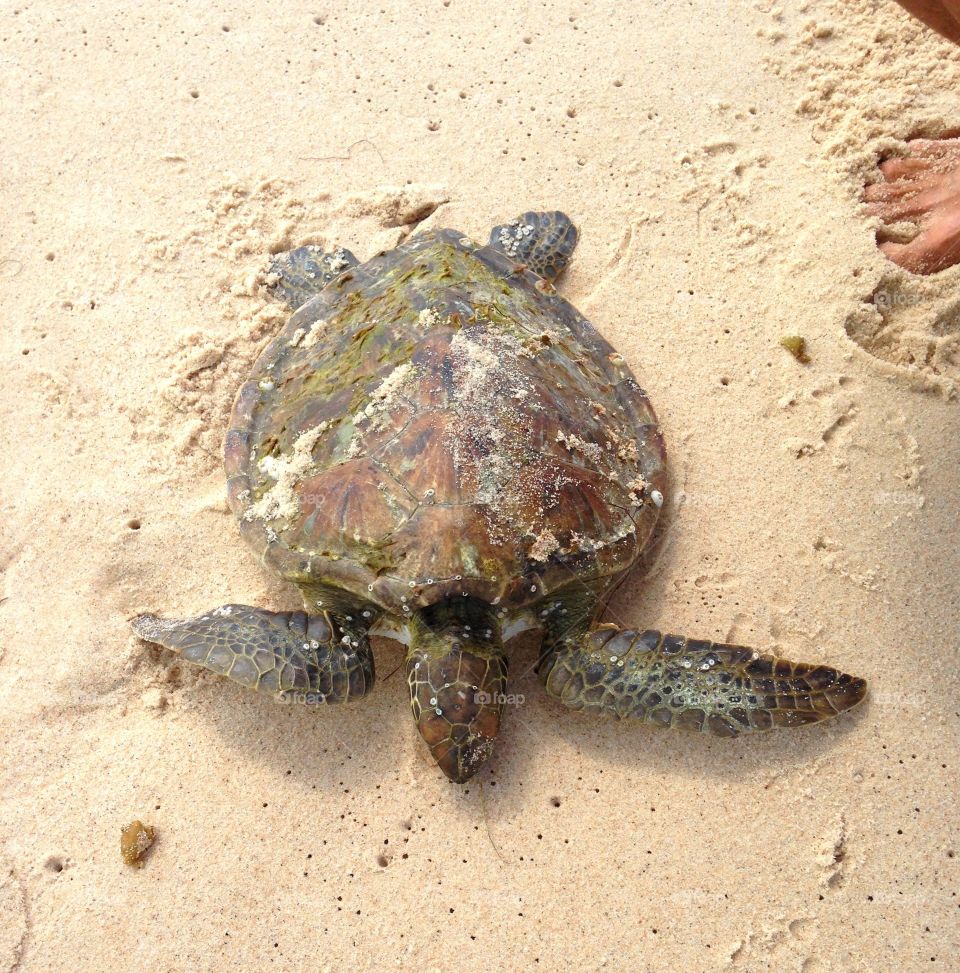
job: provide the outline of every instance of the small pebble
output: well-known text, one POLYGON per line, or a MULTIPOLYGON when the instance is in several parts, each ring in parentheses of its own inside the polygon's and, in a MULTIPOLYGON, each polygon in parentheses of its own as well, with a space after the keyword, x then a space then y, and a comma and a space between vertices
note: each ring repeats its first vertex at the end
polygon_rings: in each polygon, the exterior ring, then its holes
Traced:
POLYGON ((143 856, 152 845, 155 837, 154 827, 144 824, 139 820, 135 820, 121 830, 120 849, 124 862, 131 867, 143 868, 143 856))

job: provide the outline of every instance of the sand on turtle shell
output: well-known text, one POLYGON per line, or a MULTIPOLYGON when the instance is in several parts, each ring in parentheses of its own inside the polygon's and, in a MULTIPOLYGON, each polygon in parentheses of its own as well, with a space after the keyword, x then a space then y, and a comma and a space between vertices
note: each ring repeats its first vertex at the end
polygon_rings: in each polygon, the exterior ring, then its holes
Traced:
POLYGON ((264 475, 276 482, 255 502, 244 511, 244 519, 269 521, 281 518, 292 519, 299 512, 299 501, 296 489, 306 473, 314 468, 313 451, 329 424, 325 420, 300 434, 294 442, 291 453, 279 456, 267 455, 260 461, 259 466, 264 475))

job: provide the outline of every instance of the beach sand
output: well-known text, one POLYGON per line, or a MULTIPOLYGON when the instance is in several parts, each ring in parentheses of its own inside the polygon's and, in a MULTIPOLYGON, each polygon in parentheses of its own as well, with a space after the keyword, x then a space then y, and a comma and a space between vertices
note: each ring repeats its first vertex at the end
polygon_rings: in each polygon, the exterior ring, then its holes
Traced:
POLYGON ((0 971, 363 970, 899 971, 960 969, 958 793, 958 432, 960 428, 960 267, 922 280, 885 261, 858 198, 879 157, 909 136, 959 129, 960 54, 890 2, 487 3, 447 0, 375 4, 57 4, 25 1, 0 11, 2 456, 0 543, 0 971), (566 210, 581 228, 581 243, 561 289, 623 354, 659 411, 672 465, 673 491, 657 558, 615 594, 611 620, 748 645, 867 677, 873 697, 852 713, 816 729, 722 741, 571 714, 542 693, 530 644, 513 662, 510 706, 493 760, 465 787, 445 781, 417 736, 396 643, 377 644, 378 688, 362 705, 317 712, 274 704, 135 639, 126 621, 140 611, 186 616, 233 600, 283 611, 299 608, 297 592, 259 567, 226 507, 220 450, 234 391, 285 315, 261 288, 269 255, 299 243, 344 244, 364 259, 419 227, 452 226, 481 239, 493 224, 531 208, 566 210), (136 818, 156 829, 141 869, 123 864, 119 831, 136 818), (801 365, 778 342, 786 334, 803 335, 812 361, 801 365))

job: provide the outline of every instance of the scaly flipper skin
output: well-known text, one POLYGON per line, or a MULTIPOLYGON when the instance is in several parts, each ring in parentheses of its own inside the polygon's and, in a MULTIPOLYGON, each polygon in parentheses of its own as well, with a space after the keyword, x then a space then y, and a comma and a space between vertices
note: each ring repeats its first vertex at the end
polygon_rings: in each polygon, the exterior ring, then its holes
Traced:
POLYGON ((554 282, 565 269, 576 246, 578 238, 577 228, 563 212, 526 212, 508 224, 496 226, 492 231, 489 244, 548 281, 554 282))
POLYGON ((357 259, 349 250, 338 248, 330 252, 325 252, 318 246, 308 245, 276 256, 267 273, 278 276, 276 282, 270 285, 273 292, 295 310, 302 306, 322 291, 327 284, 358 263, 357 259))
POLYGON ((131 620, 131 624, 137 635, 180 654, 185 659, 263 693, 280 697, 282 701, 312 705, 346 702, 361 698, 371 690, 374 682, 374 662, 365 634, 346 633, 337 619, 326 613, 310 617, 303 612, 276 613, 243 605, 226 605, 193 619, 169 620, 145 613, 131 620))
POLYGON ((571 708, 608 713, 620 718, 636 718, 658 726, 688 729, 724 737, 776 728, 801 726, 831 718, 857 704, 866 694, 866 682, 826 666, 791 662, 758 653, 746 647, 695 640, 648 630, 643 632, 602 625, 578 639, 567 640, 546 656, 540 671, 548 693, 571 708))

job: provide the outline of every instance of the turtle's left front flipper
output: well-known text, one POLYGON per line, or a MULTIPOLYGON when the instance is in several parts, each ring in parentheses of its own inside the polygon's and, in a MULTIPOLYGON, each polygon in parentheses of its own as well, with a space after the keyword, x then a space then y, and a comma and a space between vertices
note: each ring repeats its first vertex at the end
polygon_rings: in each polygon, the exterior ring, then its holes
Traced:
POLYGON ((860 702, 866 694, 866 681, 823 665, 789 662, 745 647, 687 639, 650 630, 642 632, 604 625, 578 638, 561 641, 547 653, 539 669, 548 693, 572 708, 609 713, 619 718, 637 718, 656 725, 689 729, 726 737, 774 728, 802 726, 831 718, 860 702))
POLYGON ((347 270, 358 265, 357 258, 347 249, 340 247, 328 252, 315 245, 308 245, 277 255, 267 271, 274 279, 269 288, 282 300, 295 310, 316 296, 331 282, 347 270))
POLYGON ((365 696, 374 684, 374 661, 365 633, 346 630, 340 620, 326 612, 315 616, 300 612, 275 613, 244 605, 226 605, 192 619, 170 620, 147 614, 130 620, 136 635, 181 654, 183 658, 266 694, 282 697, 282 701, 312 704, 348 702, 365 696))

